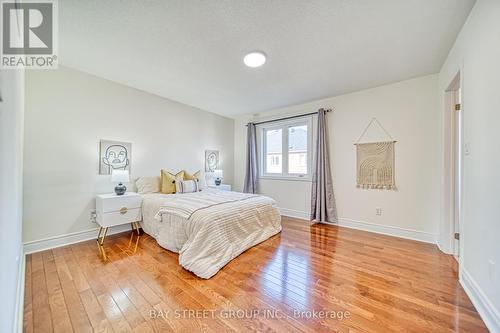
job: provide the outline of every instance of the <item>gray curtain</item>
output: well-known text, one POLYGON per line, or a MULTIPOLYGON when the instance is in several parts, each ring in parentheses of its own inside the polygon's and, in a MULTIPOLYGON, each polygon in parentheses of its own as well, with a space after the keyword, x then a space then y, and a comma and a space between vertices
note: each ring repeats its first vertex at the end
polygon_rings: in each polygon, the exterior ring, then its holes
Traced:
POLYGON ((328 138, 328 134, 326 120, 326 113, 324 109, 320 109, 318 112, 317 135, 316 142, 316 151, 313 164, 313 175, 311 197, 311 221, 320 222, 336 222, 338 221, 335 201, 333 189, 329 155, 328 138))
POLYGON ((256 127, 254 123, 247 123, 247 150, 246 171, 244 187, 243 192, 248 193, 258 193, 258 171, 257 150, 257 146, 256 127))

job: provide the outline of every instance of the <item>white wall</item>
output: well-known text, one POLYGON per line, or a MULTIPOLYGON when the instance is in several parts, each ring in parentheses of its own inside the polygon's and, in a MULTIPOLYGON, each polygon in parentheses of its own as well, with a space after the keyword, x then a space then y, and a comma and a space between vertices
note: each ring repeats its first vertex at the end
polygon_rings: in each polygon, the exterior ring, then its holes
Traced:
MULTIPOLYGON (((265 114, 266 119, 286 115, 314 112, 320 107, 333 108, 335 112, 328 114, 332 171, 334 180, 334 187, 340 222, 354 226, 369 227, 370 230, 391 231, 407 237, 411 237, 434 242, 439 229, 440 209, 440 195, 439 191, 440 177, 439 168, 440 164, 439 151, 440 130, 439 123, 439 103, 437 91, 438 81, 437 74, 398 83, 304 104, 271 111, 265 114), (377 118, 397 142, 396 147, 396 179, 397 191, 377 190, 365 190, 356 188, 356 160, 354 144, 372 117, 377 118), (383 212, 382 216, 375 216, 376 207, 382 208, 383 212), (373 224, 384 226, 379 228, 373 224)), ((284 214, 307 217, 310 211, 310 182, 292 181, 261 180, 261 192, 276 199, 284 214)), ((244 125, 249 119, 260 120, 265 118, 254 116, 240 117, 235 123, 235 187, 241 189, 244 177, 246 129, 244 125)), ((388 139, 381 130, 374 126, 367 134, 363 142, 388 139)))
MULTIPOLYGON (((469 294, 492 332, 500 332, 500 198, 499 194, 500 184, 500 115, 499 111, 500 101, 500 0, 478 0, 455 43, 439 74, 439 92, 444 112, 444 92, 456 74, 460 71, 463 91, 464 141, 470 148, 470 154, 464 156, 463 175, 463 187, 461 231, 461 281, 473 292, 469 294)), ((449 172, 445 168, 444 175, 449 172)), ((447 115, 443 112, 443 118, 447 115)))
POLYGON ((24 73, 17 70, 0 71, 0 91, 3 102, 0 102, 0 231, 0 294, 2 298, 0 305, 0 332, 13 332, 15 328, 15 320, 17 312, 16 301, 22 293, 18 287, 22 287, 22 272, 20 265, 22 258, 21 238, 22 234, 22 173, 24 90, 24 73))
POLYGON ((216 115, 71 69, 63 67, 52 71, 30 71, 26 78, 26 94, 24 196, 24 238, 25 242, 96 228, 89 220, 89 211, 95 207, 95 193, 112 192, 114 187, 109 176, 98 176, 99 139, 109 139, 132 143, 131 177, 158 175, 161 168, 177 171, 183 169, 194 171, 204 168, 204 149, 219 149, 225 182, 231 183, 233 172, 233 120, 216 115))

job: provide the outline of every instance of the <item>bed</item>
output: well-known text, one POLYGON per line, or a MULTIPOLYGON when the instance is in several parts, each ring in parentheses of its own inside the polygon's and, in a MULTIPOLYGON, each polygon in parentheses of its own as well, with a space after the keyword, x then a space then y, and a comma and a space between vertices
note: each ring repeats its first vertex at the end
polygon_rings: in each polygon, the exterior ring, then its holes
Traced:
POLYGON ((157 243, 162 247, 179 254, 179 263, 186 269, 206 280, 216 274, 223 266, 246 250, 267 239, 281 231, 281 219, 279 210, 275 201, 270 198, 258 195, 212 189, 205 189, 201 192, 178 194, 162 194, 158 193, 144 194, 142 207, 143 215, 142 227, 145 232, 156 239, 157 243))

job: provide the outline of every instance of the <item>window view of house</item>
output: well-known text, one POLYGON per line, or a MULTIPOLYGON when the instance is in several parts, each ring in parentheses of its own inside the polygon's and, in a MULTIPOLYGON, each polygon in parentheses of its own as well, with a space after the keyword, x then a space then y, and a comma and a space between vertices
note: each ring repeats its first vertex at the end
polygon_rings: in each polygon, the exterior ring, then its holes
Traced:
POLYGON ((307 137, 308 139, 307 130, 307 125, 288 127, 288 174, 307 174, 307 152, 308 146, 307 137))
POLYGON ((308 130, 309 126, 307 122, 302 122, 293 124, 283 124, 279 127, 264 129, 263 161, 264 161, 262 173, 264 175, 269 174, 275 176, 285 177, 292 176, 302 176, 308 174, 309 153, 308 150, 309 146, 308 142, 309 138, 308 130))
POLYGON ((282 129, 276 129, 272 130, 266 130, 266 169, 267 173, 281 174, 283 169, 282 164, 282 129))

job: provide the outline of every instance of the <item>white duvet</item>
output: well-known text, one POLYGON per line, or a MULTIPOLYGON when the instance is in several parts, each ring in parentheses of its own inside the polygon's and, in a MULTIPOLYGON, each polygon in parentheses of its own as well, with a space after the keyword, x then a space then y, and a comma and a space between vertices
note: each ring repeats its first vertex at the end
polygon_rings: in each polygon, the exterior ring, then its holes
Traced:
POLYGON ((249 248, 265 240, 281 231, 281 217, 276 203, 273 199, 262 196, 235 192, 207 189, 200 192, 180 194, 143 194, 143 225, 144 231, 156 239, 159 245, 171 251, 179 253, 179 263, 186 269, 200 277, 207 279, 214 275, 227 263, 249 248))

